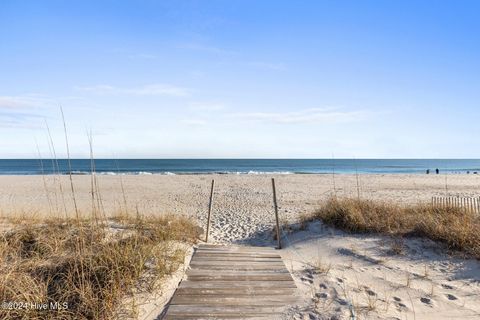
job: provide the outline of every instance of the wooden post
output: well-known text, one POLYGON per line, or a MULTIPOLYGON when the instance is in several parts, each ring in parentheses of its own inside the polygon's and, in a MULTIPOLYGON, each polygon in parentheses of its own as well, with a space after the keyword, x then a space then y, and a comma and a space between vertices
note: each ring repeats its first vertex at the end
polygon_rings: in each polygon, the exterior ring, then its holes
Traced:
POLYGON ((273 177, 272 179, 273 197, 275 214, 276 220, 276 231, 277 237, 278 249, 281 249, 280 229, 278 214, 278 208, 277 203, 276 192, 275 181, 273 177))
POLYGON ((213 201, 214 185, 215 181, 213 180, 212 179, 211 185, 211 189, 209 202, 208 213, 207 223, 206 238, 205 242, 208 242, 209 231, 210 227, 210 220, 212 207, 213 201))

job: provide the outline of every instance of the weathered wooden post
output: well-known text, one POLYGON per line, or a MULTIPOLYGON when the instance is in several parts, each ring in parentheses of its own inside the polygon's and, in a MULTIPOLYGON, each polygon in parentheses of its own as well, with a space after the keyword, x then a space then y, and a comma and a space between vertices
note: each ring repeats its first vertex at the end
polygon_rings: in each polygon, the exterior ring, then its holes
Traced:
POLYGON ((275 181, 273 177, 272 179, 273 197, 275 214, 276 220, 276 233, 277 237, 278 249, 281 249, 280 229, 278 214, 278 208, 277 203, 276 192, 275 181))
POLYGON ((206 234, 206 238, 205 242, 208 242, 209 231, 210 227, 210 220, 212 207, 213 201, 214 186, 215 180, 213 179, 211 183, 211 189, 209 203, 208 212, 207 225, 206 234))

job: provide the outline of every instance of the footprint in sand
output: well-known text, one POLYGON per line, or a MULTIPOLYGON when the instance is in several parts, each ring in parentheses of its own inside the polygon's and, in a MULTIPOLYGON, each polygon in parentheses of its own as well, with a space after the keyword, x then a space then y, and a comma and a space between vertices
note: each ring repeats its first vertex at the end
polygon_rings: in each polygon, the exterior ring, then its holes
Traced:
POLYGON ((442 284, 441 286, 446 289, 454 289, 454 287, 450 285, 446 284, 442 284))
POLYGON ((376 294, 373 290, 369 289, 367 289, 366 292, 369 296, 375 296, 376 294))
POLYGON ((397 309, 401 311, 405 311, 409 309, 408 308, 405 304, 398 302, 397 304, 396 302, 397 309))
POLYGON ((301 281, 306 282, 310 284, 314 283, 313 282, 313 280, 306 277, 301 277, 301 279, 300 277, 301 281))
POLYGON ((315 314, 311 313, 310 313, 309 312, 308 317, 308 319, 306 314, 304 318, 304 319, 313 320, 317 320, 318 318, 315 314))
POLYGON ((427 297, 424 297, 420 298, 420 300, 421 302, 430 306, 434 305, 433 304, 433 300, 427 297))
POLYGON ((316 297, 324 299, 327 299, 328 297, 328 293, 316 293, 316 297))
POLYGON ((313 278, 313 273, 315 272, 311 269, 307 269, 306 271, 305 269, 306 276, 310 278, 313 278))
POLYGON ((451 294, 447 294, 446 296, 448 300, 452 300, 451 301, 459 299, 457 297, 451 294))

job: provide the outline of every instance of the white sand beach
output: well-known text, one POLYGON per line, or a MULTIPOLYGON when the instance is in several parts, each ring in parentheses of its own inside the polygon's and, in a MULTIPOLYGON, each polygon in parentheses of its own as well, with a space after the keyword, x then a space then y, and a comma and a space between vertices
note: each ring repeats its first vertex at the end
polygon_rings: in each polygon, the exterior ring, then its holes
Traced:
MULTIPOLYGON (((351 304, 356 308, 358 319, 474 319, 480 317, 480 307, 477 302, 480 296, 480 262, 473 259, 465 259, 458 253, 445 251, 442 246, 426 240, 407 238, 404 243, 405 253, 397 255, 388 252, 393 240, 385 236, 348 234, 325 226, 320 222, 310 223, 305 230, 299 230, 295 225, 301 215, 313 212, 322 202, 333 194, 374 199, 403 203, 429 202, 432 196, 453 195, 478 196, 480 191, 480 175, 433 175, 367 174, 358 176, 358 189, 356 175, 188 175, 98 176, 102 207, 107 215, 113 215, 127 208, 129 212, 150 215, 172 214, 190 216, 205 228, 210 182, 215 178, 215 185, 210 242, 274 246, 273 234, 274 218, 271 177, 276 179, 280 218, 284 225, 291 225, 293 230, 285 230, 282 239, 285 248, 280 251, 299 288, 300 304, 290 309, 285 319, 349 319, 351 304)), ((0 211, 3 216, 26 216, 63 215, 63 201, 60 190, 61 183, 67 211, 74 212, 68 176, 0 176, 0 211)), ((91 176, 73 176, 76 200, 81 212, 87 215, 91 207, 91 176)))

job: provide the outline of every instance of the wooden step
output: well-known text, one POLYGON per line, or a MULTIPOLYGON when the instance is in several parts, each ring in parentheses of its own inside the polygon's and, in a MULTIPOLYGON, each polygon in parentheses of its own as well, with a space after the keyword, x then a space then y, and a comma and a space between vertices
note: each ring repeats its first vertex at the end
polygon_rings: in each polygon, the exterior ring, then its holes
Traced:
POLYGON ((195 251, 190 263, 190 269, 186 272, 186 277, 179 286, 170 302, 164 319, 279 319, 287 306, 296 304, 296 286, 282 259, 276 250, 272 248, 260 247, 232 246, 200 245, 195 251))

